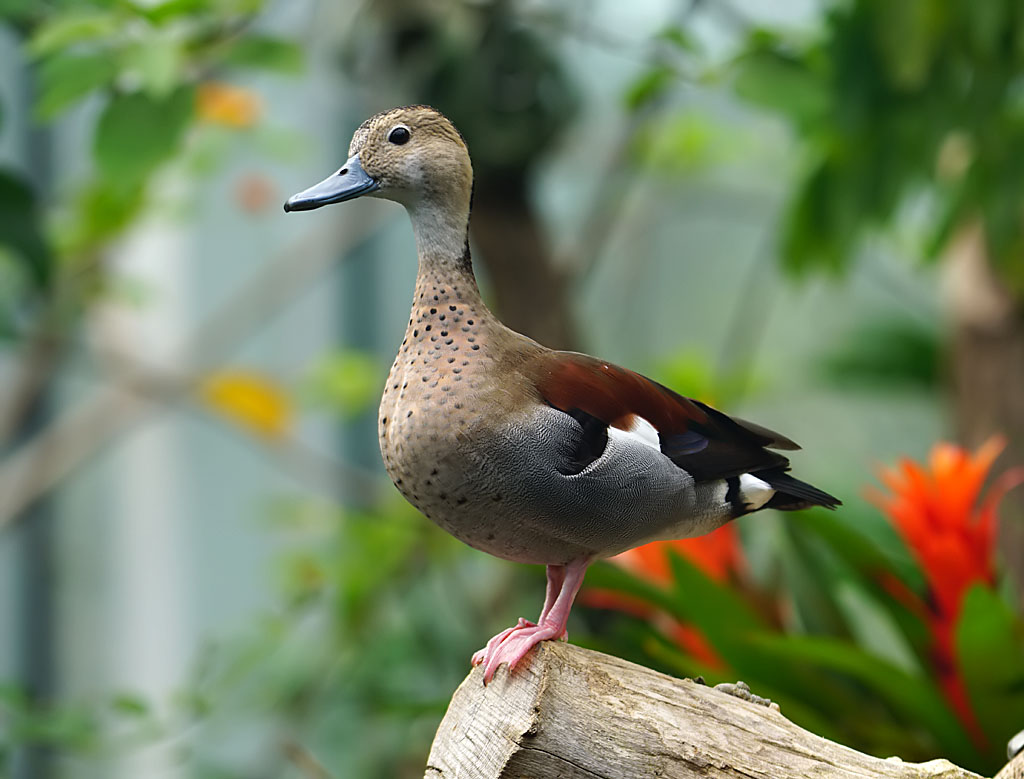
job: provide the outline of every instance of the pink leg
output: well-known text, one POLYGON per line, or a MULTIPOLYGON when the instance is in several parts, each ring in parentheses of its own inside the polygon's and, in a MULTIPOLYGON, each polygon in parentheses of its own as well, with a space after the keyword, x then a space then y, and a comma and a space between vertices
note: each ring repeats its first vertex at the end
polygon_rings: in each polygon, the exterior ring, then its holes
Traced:
POLYGON ((547 578, 546 596, 544 605, 540 616, 538 622, 543 622, 554 605, 558 595, 561 590, 565 580, 566 572, 566 566, 556 565, 549 565, 546 570, 547 578))
POLYGON ((575 597, 579 590, 590 561, 584 560, 571 563, 565 566, 548 566, 548 596, 538 624, 534 626, 517 625, 517 627, 504 632, 493 647, 490 642, 481 659, 485 664, 484 683, 490 682, 501 663, 507 663, 510 671, 538 643, 545 640, 556 639, 565 634, 569 614, 575 597))
MULTIPOLYGON (((565 566, 549 565, 546 570, 547 576, 546 599, 538 622, 542 622, 554 604, 565 578, 565 566)), ((475 666, 480 664, 486 660, 490 653, 512 633, 522 629, 537 627, 535 623, 520 617, 516 625, 506 629, 490 639, 485 647, 473 654, 470 662, 475 666)))

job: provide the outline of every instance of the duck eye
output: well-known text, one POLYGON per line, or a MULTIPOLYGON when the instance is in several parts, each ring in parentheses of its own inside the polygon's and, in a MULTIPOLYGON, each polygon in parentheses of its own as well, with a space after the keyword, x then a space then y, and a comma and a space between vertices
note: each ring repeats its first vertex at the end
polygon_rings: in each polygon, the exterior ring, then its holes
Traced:
POLYGON ((408 128, 402 125, 398 125, 392 129, 388 135, 388 141, 397 145, 402 145, 409 141, 410 137, 410 133, 408 128))

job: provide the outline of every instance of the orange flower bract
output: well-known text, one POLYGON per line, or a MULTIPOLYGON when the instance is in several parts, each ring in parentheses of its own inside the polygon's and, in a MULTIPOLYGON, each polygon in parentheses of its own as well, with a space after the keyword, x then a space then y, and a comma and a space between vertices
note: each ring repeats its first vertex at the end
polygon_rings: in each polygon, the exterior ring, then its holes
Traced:
POLYGON ((731 523, 721 527, 709 534, 700 537, 654 542, 624 552, 610 559, 637 575, 664 584, 671 580, 668 553, 670 549, 681 555, 715 581, 723 583, 742 568, 742 555, 735 527, 731 523))
MULTIPOLYGON (((654 542, 632 549, 613 557, 611 561, 625 568, 635 575, 660 585, 669 585, 673 579, 669 561, 669 550, 674 551, 687 559, 714 581, 724 582, 736 577, 744 563, 735 527, 729 523, 707 535, 693 538, 654 542)), ((686 652, 708 667, 718 669, 726 665, 700 631, 691 626, 682 624, 638 599, 619 593, 602 590, 589 590, 584 595, 584 601, 593 607, 613 609, 644 619, 649 619, 686 652)))
MULTIPOLYGON (((1002 438, 991 438, 974 455, 951 443, 938 443, 931 451, 927 467, 905 458, 896 467, 883 469, 879 476, 889 493, 872 490, 868 496, 889 517, 917 562, 927 581, 929 598, 913 609, 924 616, 932 635, 934 664, 947 698, 978 742, 983 741, 958 669, 955 644, 956 628, 966 593, 975 585, 991 587, 995 584, 995 547, 998 504, 1006 491, 1024 480, 1024 469, 1014 469, 996 480, 985 498, 981 499, 983 485, 994 462, 1005 446, 1002 438)), ((903 601, 909 593, 903 592, 903 601)))
POLYGON ((975 583, 990 585, 994 582, 994 555, 997 503, 1011 484, 1003 482, 992 490, 984 502, 979 502, 982 487, 991 466, 1006 444, 1000 439, 992 438, 973 455, 962 448, 948 443, 937 444, 932 450, 927 468, 908 459, 903 459, 897 467, 882 470, 880 477, 890 494, 874 491, 869 496, 887 515, 903 538, 927 579, 934 600, 933 611, 942 618, 955 621, 967 590, 975 583))

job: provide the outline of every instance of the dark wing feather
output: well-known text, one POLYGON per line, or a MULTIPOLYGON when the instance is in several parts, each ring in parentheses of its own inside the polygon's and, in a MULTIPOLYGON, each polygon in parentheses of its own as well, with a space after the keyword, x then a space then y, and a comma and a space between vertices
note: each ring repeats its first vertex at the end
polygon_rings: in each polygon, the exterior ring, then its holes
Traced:
POLYGON ((585 355, 568 352, 546 352, 535 357, 528 369, 543 400, 552 406, 569 414, 584 414, 607 425, 629 430, 634 415, 642 417, 658 431, 663 453, 698 480, 724 479, 746 473, 788 466, 788 459, 769 448, 796 449, 797 445, 787 438, 758 425, 731 418, 707 405, 685 397, 639 374, 585 355))

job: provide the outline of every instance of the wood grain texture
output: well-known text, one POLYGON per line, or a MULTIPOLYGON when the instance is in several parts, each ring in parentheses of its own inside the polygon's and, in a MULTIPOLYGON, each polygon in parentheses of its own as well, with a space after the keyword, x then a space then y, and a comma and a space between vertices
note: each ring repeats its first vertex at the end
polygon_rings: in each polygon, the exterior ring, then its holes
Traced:
POLYGON ((560 642, 545 642, 510 676, 503 665, 492 683, 484 688, 481 668, 475 668, 459 687, 438 730, 428 760, 424 779, 617 779, 751 778, 832 777, 942 779, 981 779, 943 759, 916 764, 866 755, 802 730, 777 711, 688 680, 679 680, 626 661, 560 642))

